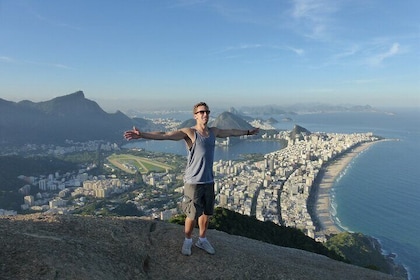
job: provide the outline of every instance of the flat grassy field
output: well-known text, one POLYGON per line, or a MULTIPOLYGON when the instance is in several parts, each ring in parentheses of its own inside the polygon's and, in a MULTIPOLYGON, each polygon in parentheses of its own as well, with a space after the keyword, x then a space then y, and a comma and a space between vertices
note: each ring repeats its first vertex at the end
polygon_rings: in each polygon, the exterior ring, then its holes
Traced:
POLYGON ((132 155, 128 154, 113 154, 107 158, 110 163, 116 167, 128 173, 133 174, 138 171, 142 174, 146 174, 150 172, 165 172, 168 170, 172 170, 174 167, 151 159, 132 155))

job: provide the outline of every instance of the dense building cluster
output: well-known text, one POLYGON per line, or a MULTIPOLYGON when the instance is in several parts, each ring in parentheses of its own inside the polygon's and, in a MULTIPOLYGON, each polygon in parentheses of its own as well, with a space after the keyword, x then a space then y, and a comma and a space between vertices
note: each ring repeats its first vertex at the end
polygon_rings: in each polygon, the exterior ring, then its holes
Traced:
POLYGON ((372 141, 379 140, 370 133, 340 134, 315 133, 301 138, 290 139, 286 132, 278 137, 285 137, 289 143, 286 148, 266 155, 263 161, 253 163, 245 162, 220 161, 214 164, 214 170, 217 177, 216 189, 218 205, 246 215, 255 215, 258 220, 269 221, 282 225, 301 229, 310 237, 320 239, 324 238, 321 233, 317 233, 313 220, 307 209, 307 204, 312 187, 317 176, 324 164, 359 144, 372 141))

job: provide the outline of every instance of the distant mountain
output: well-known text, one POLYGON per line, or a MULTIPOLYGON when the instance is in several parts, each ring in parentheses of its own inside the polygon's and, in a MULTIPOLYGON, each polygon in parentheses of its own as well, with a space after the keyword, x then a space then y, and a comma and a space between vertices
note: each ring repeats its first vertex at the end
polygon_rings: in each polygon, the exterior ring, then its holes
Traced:
POLYGON ((310 135, 311 133, 310 131, 298 125, 295 125, 293 129, 290 133, 290 138, 293 139, 297 139, 302 140, 304 136, 310 135))
POLYGON ((302 113, 320 113, 343 112, 379 112, 370 105, 350 105, 346 104, 338 105, 334 105, 319 103, 300 103, 298 104, 283 106, 276 105, 256 106, 241 107, 240 109, 242 112, 246 112, 246 114, 257 115, 286 115, 290 116, 302 113))
POLYGON ((228 112, 233 114, 245 120, 246 121, 250 122, 254 120, 256 118, 246 115, 248 114, 245 114, 239 110, 235 109, 237 108, 232 107, 230 108, 229 108, 228 112))
MULTIPOLYGON (((222 129, 241 129, 246 130, 254 128, 243 118, 243 117, 230 112, 224 112, 217 116, 215 120, 209 122, 209 126, 214 127, 216 127, 222 129)), ((188 119, 180 124, 177 128, 191 127, 195 126, 197 122, 193 119, 188 119)))
POLYGON ((82 142, 92 140, 123 141, 123 132, 133 126, 137 126, 141 129, 149 129, 152 124, 149 121, 141 119, 131 119, 119 111, 111 114, 104 111, 100 107, 96 102, 86 99, 82 90, 71 94, 55 98, 51 100, 37 103, 26 100, 16 103, 0 99, 0 145, 19 145, 28 143, 41 144, 63 144, 66 139, 82 142))
POLYGON ((354 105, 346 104, 338 105, 334 105, 319 103, 303 103, 299 104, 296 104, 289 107, 290 110, 292 110, 296 112, 315 113, 319 113, 340 112, 376 112, 376 111, 372 106, 368 105, 354 105))
POLYGON ((246 130, 254 128, 245 120, 239 116, 235 114, 228 112, 223 112, 223 113, 219 115, 216 119, 209 124, 209 126, 218 127, 216 128, 225 129, 241 129, 246 130))
POLYGON ((196 125, 196 123, 195 119, 189 119, 181 123, 178 127, 179 128, 181 128, 192 127, 196 125))
POLYGON ((270 124, 275 124, 279 122, 275 119, 271 117, 272 118, 270 118, 266 121, 270 124))

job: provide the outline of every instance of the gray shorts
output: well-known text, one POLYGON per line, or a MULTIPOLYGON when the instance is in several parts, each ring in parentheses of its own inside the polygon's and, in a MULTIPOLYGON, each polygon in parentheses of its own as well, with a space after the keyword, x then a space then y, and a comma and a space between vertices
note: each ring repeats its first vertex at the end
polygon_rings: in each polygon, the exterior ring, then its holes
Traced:
POLYGON ((213 215, 215 202, 214 183, 207 184, 184 184, 184 195, 182 203, 182 209, 188 218, 192 219, 196 219, 202 215, 213 215))

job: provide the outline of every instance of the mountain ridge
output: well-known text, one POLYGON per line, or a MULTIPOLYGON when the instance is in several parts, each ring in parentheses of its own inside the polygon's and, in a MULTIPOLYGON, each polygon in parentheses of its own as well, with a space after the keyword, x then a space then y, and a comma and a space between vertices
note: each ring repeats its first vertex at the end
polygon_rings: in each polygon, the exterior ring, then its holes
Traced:
MULTIPOLYGON (((78 142, 84 142, 92 140, 101 140, 122 143, 124 140, 122 136, 124 131, 135 126, 144 131, 159 130, 163 130, 163 127, 155 124, 149 120, 137 117, 131 118, 118 110, 114 113, 107 113, 95 102, 86 98, 83 91, 79 91, 66 95, 57 97, 47 101, 37 102, 26 100, 15 102, 0 99, 0 131, 2 131, 0 138, 0 144, 14 146, 26 144, 50 144, 63 145, 67 139, 78 142)), ((224 128, 251 129, 251 125, 239 116, 228 112, 224 112, 213 121, 212 125, 224 128)), ((190 126, 192 120, 188 120, 179 127, 190 126)))
POLYGON ((107 113, 95 102, 86 98, 82 91, 78 91, 74 93, 54 98, 50 100, 41 102, 34 102, 26 100, 18 102, 11 102, 4 99, 0 100, 0 129, 2 133, 0 136, 0 144, 11 145, 19 145, 31 143, 40 144, 55 144, 59 145, 63 144, 66 140, 70 140, 83 142, 93 140, 104 140, 118 143, 123 141, 122 135, 125 130, 129 129, 133 126, 137 126, 143 129, 153 129, 155 126, 149 121, 140 118, 132 119, 127 116, 120 111, 113 113, 107 113))

